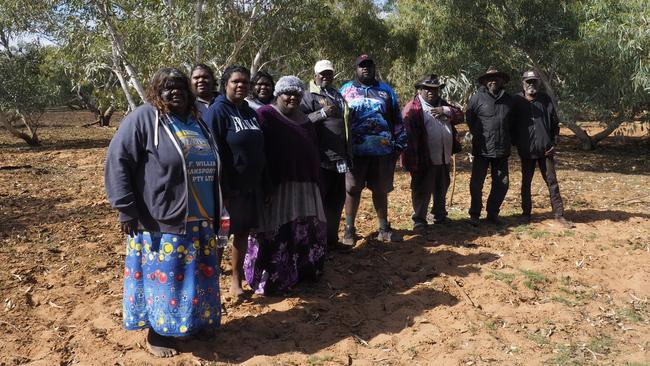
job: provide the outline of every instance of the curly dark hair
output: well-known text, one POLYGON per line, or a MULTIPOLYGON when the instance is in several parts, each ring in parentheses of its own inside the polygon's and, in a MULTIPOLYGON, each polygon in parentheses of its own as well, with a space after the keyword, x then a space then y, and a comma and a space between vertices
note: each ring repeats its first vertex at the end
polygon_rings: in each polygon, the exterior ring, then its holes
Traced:
POLYGON ((239 65, 231 65, 226 68, 221 75, 219 89, 220 93, 225 96, 226 94, 225 89, 228 81, 233 74, 238 72, 246 75, 250 79, 250 71, 246 67, 239 65))
POLYGON ((192 115, 197 119, 198 113, 195 106, 195 97, 191 91, 190 80, 182 71, 176 68, 160 68, 154 75, 147 89, 146 100, 161 112, 166 114, 170 112, 169 108, 166 103, 162 100, 161 93, 166 84, 169 80, 177 80, 181 82, 186 86, 188 102, 188 107, 192 115))
POLYGON ((207 72, 212 78, 216 82, 215 76, 213 71, 208 65, 201 63, 197 63, 199 64, 196 64, 192 67, 190 72, 190 76, 197 70, 203 70, 207 72))
POLYGON ((251 78, 251 86, 252 84, 251 91, 251 96, 253 96, 252 94, 254 91, 254 85, 262 78, 266 78, 270 80, 271 84, 271 94, 273 94, 273 90, 275 86, 275 82, 271 74, 265 71, 257 71, 255 75, 251 78))

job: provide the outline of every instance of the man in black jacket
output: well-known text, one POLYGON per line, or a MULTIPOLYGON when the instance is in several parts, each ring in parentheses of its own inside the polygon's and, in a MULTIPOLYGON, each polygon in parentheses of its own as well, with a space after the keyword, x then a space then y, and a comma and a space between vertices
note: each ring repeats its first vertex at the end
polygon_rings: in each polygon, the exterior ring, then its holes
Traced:
POLYGON ((540 77, 536 71, 526 71, 523 75, 522 85, 523 91, 515 97, 513 139, 518 151, 521 160, 522 174, 521 196, 522 216, 526 223, 530 221, 532 208, 531 189, 531 184, 536 164, 540 171, 548 187, 550 195, 552 208, 556 218, 565 228, 571 228, 575 226, 563 217, 563 203, 556 175, 554 156, 557 139, 559 132, 559 120, 554 103, 548 95, 539 91, 540 85, 540 77))
POLYGON ((327 60, 320 60, 315 65, 314 69, 315 75, 309 86, 309 93, 305 93, 300 105, 301 109, 315 125, 318 137, 321 165, 321 180, 320 184, 322 200, 327 222, 327 242, 329 250, 339 247, 338 230, 346 193, 345 188, 345 175, 351 162, 351 150, 348 118, 349 112, 346 102, 339 92, 333 87, 334 77, 334 71, 332 63, 327 60))
POLYGON ((487 202, 487 219, 495 225, 502 225, 498 217, 501 205, 507 192, 509 183, 508 166, 508 160, 511 149, 511 134, 513 99, 504 89, 504 85, 509 81, 509 76, 504 72, 498 71, 495 67, 490 67, 487 72, 479 77, 478 81, 481 85, 476 93, 469 100, 466 111, 466 120, 472 135, 472 147, 473 160, 470 184, 471 205, 469 211, 472 225, 478 225, 482 207, 482 191, 488 168, 491 168, 492 185, 487 202))

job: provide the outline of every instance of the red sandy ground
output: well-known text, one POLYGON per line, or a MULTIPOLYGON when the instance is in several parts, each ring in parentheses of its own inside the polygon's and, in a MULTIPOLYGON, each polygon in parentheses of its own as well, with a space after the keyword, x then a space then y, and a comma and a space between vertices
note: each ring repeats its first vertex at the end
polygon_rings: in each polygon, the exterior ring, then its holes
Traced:
MULTIPOLYGON (((648 145, 631 138, 611 137, 595 152, 578 151, 576 141, 563 131, 558 157, 559 178, 567 209, 566 217, 578 224, 574 230, 564 230, 551 219, 547 190, 538 174, 534 181, 533 192, 535 221, 529 225, 518 224, 520 176, 517 156, 511 159, 511 188, 502 209, 507 228, 501 232, 486 224, 474 229, 467 222, 469 164, 465 156, 459 155, 454 201, 449 210, 454 223, 447 227, 432 227, 424 238, 411 234, 409 178, 403 171, 396 174, 396 190, 390 195, 390 215, 394 227, 404 231, 407 241, 399 244, 381 244, 373 240, 376 223, 367 191, 358 218, 358 231, 365 237, 351 254, 333 253, 328 258, 325 275, 318 284, 304 284, 287 297, 252 298, 240 304, 225 302, 222 326, 216 340, 187 342, 179 356, 164 360, 152 359, 144 348, 144 332, 126 332, 120 327, 123 241, 116 224, 116 215, 106 203, 103 187, 103 158, 114 128, 76 127, 91 120, 89 114, 57 112, 45 115, 46 126, 40 130, 44 146, 32 150, 3 133, 0 137, 0 343, 0 364, 167 365, 413 365, 650 364, 649 306, 650 288, 650 166, 648 145)), ((230 269, 225 260, 222 288, 228 284, 230 269)))

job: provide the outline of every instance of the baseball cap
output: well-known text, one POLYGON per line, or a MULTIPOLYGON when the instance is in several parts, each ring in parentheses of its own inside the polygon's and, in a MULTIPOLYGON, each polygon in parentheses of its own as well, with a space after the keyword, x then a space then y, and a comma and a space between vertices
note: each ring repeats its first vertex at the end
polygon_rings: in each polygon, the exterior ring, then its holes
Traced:
POLYGON ((361 64, 362 62, 367 61, 374 63, 373 59, 371 57, 366 54, 362 54, 356 58, 355 65, 357 66, 361 64))
POLYGON ((522 77, 523 81, 531 80, 534 79, 539 80, 540 78, 539 74, 535 71, 527 71, 523 73, 522 77))
POLYGON ((314 71, 317 75, 323 71, 329 70, 334 71, 333 65, 331 61, 327 60, 321 60, 317 62, 316 63, 314 67, 314 71))

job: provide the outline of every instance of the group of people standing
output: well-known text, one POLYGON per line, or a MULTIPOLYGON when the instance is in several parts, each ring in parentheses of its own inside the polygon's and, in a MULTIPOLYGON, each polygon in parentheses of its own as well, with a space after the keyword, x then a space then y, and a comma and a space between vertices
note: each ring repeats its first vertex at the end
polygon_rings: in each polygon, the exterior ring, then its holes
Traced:
MULTIPOLYGON (((374 59, 364 54, 355 60, 355 78, 338 88, 334 88, 335 70, 330 60, 319 60, 314 66, 314 78, 306 85, 296 76, 284 76, 275 82, 271 74, 261 71, 252 76, 247 68, 235 65, 224 69, 218 84, 211 69, 203 64, 196 65, 188 76, 176 68, 162 68, 154 76, 148 88, 147 102, 125 117, 106 152, 105 183, 109 203, 119 211, 120 228, 127 236, 123 307, 125 329, 148 329, 147 347, 154 356, 167 357, 177 354, 177 342, 187 336, 208 336, 220 323, 221 310, 219 281, 220 265, 223 249, 216 237, 222 222, 229 222, 232 237, 230 297, 242 296, 244 279, 256 294, 275 294, 289 291, 301 280, 317 280, 322 272, 327 251, 352 248, 358 238, 354 225, 364 187, 370 189, 378 223, 377 241, 400 242, 403 238, 391 228, 388 218, 388 195, 393 189, 393 177, 398 158, 411 175, 414 231, 425 232, 430 201, 433 196, 433 224, 449 223, 444 201, 449 186, 451 156, 462 149, 454 126, 464 120, 463 111, 439 97, 443 84, 434 73, 415 84, 416 94, 401 111, 397 96, 389 85, 377 79, 374 59), (343 210, 346 218, 343 237, 339 240, 339 225, 343 210)), ((465 116, 473 137, 473 150, 471 223, 477 224, 482 207, 481 193, 488 166, 492 166, 492 190, 487 204, 488 220, 498 224, 498 212, 508 187, 508 160, 511 142, 515 142, 522 158, 522 205, 524 218, 531 218, 530 181, 537 164, 550 188, 555 215, 565 224, 555 173, 553 155, 559 123, 551 100, 539 91, 539 78, 535 72, 524 73, 523 95, 512 97, 503 90, 508 75, 491 69, 479 78, 480 90, 470 99, 465 116)))

